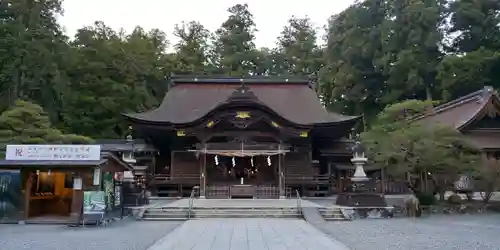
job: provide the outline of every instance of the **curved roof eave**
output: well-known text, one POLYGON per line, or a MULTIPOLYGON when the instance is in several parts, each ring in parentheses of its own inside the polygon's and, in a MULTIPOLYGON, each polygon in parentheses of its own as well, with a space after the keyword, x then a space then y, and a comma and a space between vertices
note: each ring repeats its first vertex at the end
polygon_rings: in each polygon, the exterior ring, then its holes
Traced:
MULTIPOLYGON (((205 120, 219 109, 220 109, 222 105, 212 110, 208 113, 195 120, 182 123, 175 123, 167 121, 155 121, 145 118, 139 117, 145 113, 140 113, 130 114, 122 113, 122 115, 133 122, 137 122, 141 124, 158 125, 164 125, 184 127, 192 126, 200 123, 205 120)), ((293 126, 318 128, 323 127, 330 127, 335 126, 341 124, 352 122, 354 123, 359 121, 362 116, 342 116, 346 118, 342 120, 337 121, 325 122, 320 122, 308 124, 302 124, 291 121, 288 119, 275 112, 266 106, 262 105, 258 105, 264 108, 268 112, 279 117, 293 126)))

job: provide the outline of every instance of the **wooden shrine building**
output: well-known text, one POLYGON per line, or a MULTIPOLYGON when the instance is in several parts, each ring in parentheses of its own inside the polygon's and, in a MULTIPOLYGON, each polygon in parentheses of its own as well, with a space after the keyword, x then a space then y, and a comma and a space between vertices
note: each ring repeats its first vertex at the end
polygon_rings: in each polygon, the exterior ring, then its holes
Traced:
POLYGON ((321 103, 314 90, 310 81, 302 79, 249 78, 217 77, 213 78, 205 77, 173 77, 170 83, 170 88, 159 107, 148 112, 124 115, 132 124, 135 136, 142 138, 155 147, 159 152, 150 171, 152 179, 149 183, 152 192, 158 195, 188 196, 195 185, 200 187, 200 196, 224 198, 233 197, 248 197, 261 198, 284 197, 298 189, 305 196, 320 195, 328 195, 342 187, 339 173, 347 169, 352 169, 350 147, 351 141, 346 139, 360 118, 328 112, 321 103))
POLYGON ((417 119, 427 123, 438 123, 450 126, 459 131, 469 140, 471 144, 481 150, 486 155, 500 158, 500 98, 497 92, 493 87, 485 86, 484 88, 439 106, 435 107, 429 112, 417 118, 417 119))

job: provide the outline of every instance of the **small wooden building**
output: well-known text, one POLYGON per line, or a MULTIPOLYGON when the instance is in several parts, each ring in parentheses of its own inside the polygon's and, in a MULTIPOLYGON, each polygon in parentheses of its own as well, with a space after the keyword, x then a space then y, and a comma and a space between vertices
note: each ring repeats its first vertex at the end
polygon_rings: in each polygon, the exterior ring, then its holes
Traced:
POLYGON ((104 180, 108 175, 110 180, 118 172, 121 176, 124 171, 132 171, 131 167, 115 155, 108 152, 101 152, 99 145, 7 145, 6 160, 0 160, 0 210, 0 223, 14 223, 22 221, 29 223, 78 223, 82 216, 85 191, 100 191, 112 193, 113 199, 105 202, 108 210, 120 203, 119 191, 113 186, 108 188, 104 180), (11 151, 16 151, 12 155, 11 151), (12 150, 8 150, 12 146, 12 150))
POLYGON ((330 112, 325 109, 308 79, 294 79, 261 77, 255 78, 213 77, 173 77, 171 81, 171 86, 160 106, 153 110, 142 113, 124 115, 131 123, 136 137, 144 139, 155 147, 159 153, 150 171, 153 177, 149 185, 156 195, 189 196, 193 187, 200 186, 200 196, 225 198, 240 196, 259 198, 283 197, 298 189, 305 196, 330 194, 342 188, 343 182, 354 168, 350 162, 352 141, 347 139, 360 117, 343 115, 330 112))

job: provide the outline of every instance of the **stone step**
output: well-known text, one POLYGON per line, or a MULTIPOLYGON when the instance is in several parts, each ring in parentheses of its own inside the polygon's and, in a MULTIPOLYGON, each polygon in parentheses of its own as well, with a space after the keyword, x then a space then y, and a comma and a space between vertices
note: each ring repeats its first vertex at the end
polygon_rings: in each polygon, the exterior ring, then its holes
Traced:
POLYGON ((339 209, 341 208, 333 207, 323 207, 325 208, 320 208, 318 209, 321 216, 326 220, 346 220, 346 219, 341 210, 339 209))
POLYGON ((181 218, 175 217, 169 218, 171 217, 145 217, 141 219, 147 221, 185 221, 188 219, 185 217, 181 218))
POLYGON ((227 214, 195 214, 191 216, 191 219, 214 218, 299 218, 301 217, 297 214, 253 214, 233 213, 229 213, 227 214))
MULTIPOLYGON (((297 208, 236 208, 226 207, 224 208, 193 208, 191 211, 191 219, 212 218, 300 218, 301 215, 297 208)), ((142 218, 144 220, 186 220, 189 216, 189 209, 179 209, 161 208, 155 207, 157 208, 150 208, 145 211, 142 218)))
MULTIPOLYGON (((191 212, 191 216, 197 215, 204 216, 215 216, 231 214, 241 214, 251 216, 271 216, 294 215, 299 215, 299 213, 297 212, 289 212, 269 211, 257 213, 251 213, 244 211, 235 210, 233 211, 220 212, 204 211, 206 212, 195 211, 191 212)), ((187 217, 189 213, 173 213, 151 212, 147 212, 143 215, 149 217, 159 217, 163 216, 168 217, 187 217)))

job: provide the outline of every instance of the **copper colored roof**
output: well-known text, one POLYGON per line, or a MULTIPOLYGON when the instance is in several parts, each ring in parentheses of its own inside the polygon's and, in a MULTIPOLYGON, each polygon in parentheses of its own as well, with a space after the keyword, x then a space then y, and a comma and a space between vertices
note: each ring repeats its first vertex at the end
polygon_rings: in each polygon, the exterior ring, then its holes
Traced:
POLYGON ((483 110, 493 101, 497 102, 499 97, 495 90, 491 86, 487 86, 482 89, 434 108, 432 111, 415 118, 417 120, 421 120, 425 122, 435 122, 451 126, 457 130, 461 130, 474 121, 481 115, 483 110))
MULTIPOLYGON (((220 106, 221 104, 230 102, 235 93, 242 85, 241 80, 234 78, 224 78, 207 80, 199 79, 188 81, 176 81, 176 83, 167 93, 163 101, 159 107, 153 110, 142 113, 130 114, 124 115, 136 121, 171 124, 186 124, 194 122, 202 118, 220 106)), ((329 112, 324 108, 316 94, 307 81, 287 81, 282 78, 280 82, 275 80, 271 82, 264 79, 258 80, 255 79, 243 84, 251 93, 254 99, 255 104, 264 106, 276 113, 284 119, 296 124, 303 125, 313 125, 328 124, 349 121, 355 121, 359 117, 347 116, 329 112)))

